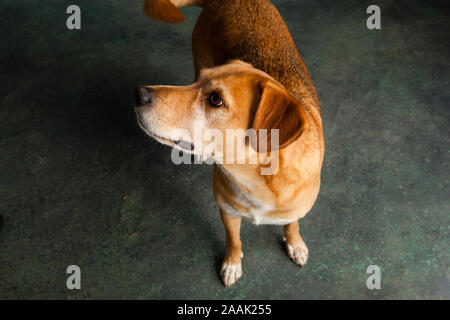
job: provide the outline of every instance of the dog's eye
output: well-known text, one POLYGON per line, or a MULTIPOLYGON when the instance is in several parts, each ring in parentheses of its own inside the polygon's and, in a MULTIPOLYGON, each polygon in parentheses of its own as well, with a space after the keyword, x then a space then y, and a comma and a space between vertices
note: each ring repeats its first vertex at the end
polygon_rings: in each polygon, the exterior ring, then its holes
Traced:
POLYGON ((217 92, 214 92, 209 95, 208 100, 211 105, 215 107, 222 107, 224 104, 223 100, 217 92))

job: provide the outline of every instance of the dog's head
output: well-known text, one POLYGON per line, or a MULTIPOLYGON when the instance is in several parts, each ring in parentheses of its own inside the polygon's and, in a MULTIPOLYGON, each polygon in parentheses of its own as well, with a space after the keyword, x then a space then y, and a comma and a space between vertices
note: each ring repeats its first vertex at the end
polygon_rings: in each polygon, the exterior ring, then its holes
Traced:
MULTIPOLYGON (((146 133, 162 143, 192 152, 207 153, 201 147, 198 151, 196 143, 205 139, 204 130, 221 134, 225 138, 227 129, 241 130, 255 129, 257 134, 263 129, 267 129, 267 137, 270 137, 271 129, 279 129, 279 138, 278 149, 284 148, 299 137, 306 128, 306 118, 304 109, 300 102, 294 97, 278 82, 265 73, 244 62, 233 60, 224 65, 208 69, 203 69, 195 82, 187 86, 141 86, 136 89, 136 111, 139 125, 146 133)), ((272 151, 269 143, 267 148, 259 152, 272 151)), ((224 141, 225 146, 231 141, 224 141)), ((203 147, 208 144, 202 143, 203 147)))

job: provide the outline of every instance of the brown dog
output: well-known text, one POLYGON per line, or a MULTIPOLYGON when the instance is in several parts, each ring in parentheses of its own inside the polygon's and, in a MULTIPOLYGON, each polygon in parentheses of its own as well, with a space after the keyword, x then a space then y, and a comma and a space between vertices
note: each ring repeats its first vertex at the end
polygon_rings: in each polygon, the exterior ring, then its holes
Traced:
POLYGON ((204 135, 199 140, 195 132, 195 124, 203 131, 211 130, 226 136, 227 130, 268 129, 277 129, 279 146, 262 148, 241 139, 241 148, 231 148, 234 152, 231 159, 244 154, 245 163, 215 163, 213 190, 226 231, 226 254, 221 270, 222 280, 228 288, 242 276, 240 229, 242 216, 258 224, 283 224, 288 256, 300 266, 306 265, 308 250, 299 232, 298 220, 306 215, 313 205, 319 192, 324 146, 320 107, 314 86, 284 22, 275 7, 267 0, 145 0, 144 13, 155 19, 173 23, 184 21, 184 16, 178 8, 191 5, 203 7, 193 33, 192 44, 196 76, 195 82, 185 87, 163 86, 143 86, 136 89, 136 110, 139 124, 145 132, 160 142, 189 152, 199 151, 214 159, 221 153, 228 157, 230 152, 226 147, 235 142, 235 138, 226 138, 223 144, 215 145, 214 152, 206 151, 201 142, 207 140, 204 135), (267 168, 267 163, 251 163, 251 150, 257 150, 257 157, 276 164, 276 170, 271 174, 262 174, 261 169, 267 168))

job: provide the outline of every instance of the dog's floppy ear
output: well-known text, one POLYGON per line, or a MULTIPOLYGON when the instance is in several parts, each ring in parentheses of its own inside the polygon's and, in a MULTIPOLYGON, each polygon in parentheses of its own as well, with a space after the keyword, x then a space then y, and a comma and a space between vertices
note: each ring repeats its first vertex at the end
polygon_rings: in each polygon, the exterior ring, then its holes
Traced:
POLYGON ((262 144, 257 146, 253 144, 254 149, 260 152, 269 152, 284 148, 297 139, 307 127, 307 118, 302 104, 283 87, 274 81, 270 80, 265 80, 260 83, 262 92, 259 104, 253 121, 252 128, 256 130, 257 136, 259 141, 261 133, 261 129, 267 129, 267 136, 266 147, 262 144), (277 149, 271 149, 271 129, 279 129, 279 145, 277 149))

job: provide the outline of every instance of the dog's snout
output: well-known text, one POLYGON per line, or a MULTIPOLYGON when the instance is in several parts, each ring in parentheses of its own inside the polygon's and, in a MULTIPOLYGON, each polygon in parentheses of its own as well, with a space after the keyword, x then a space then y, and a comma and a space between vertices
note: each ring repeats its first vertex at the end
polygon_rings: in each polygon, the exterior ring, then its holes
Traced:
POLYGON ((136 88, 135 93, 135 101, 137 106, 139 106, 148 105, 152 103, 152 92, 150 88, 144 86, 140 86, 136 88))

